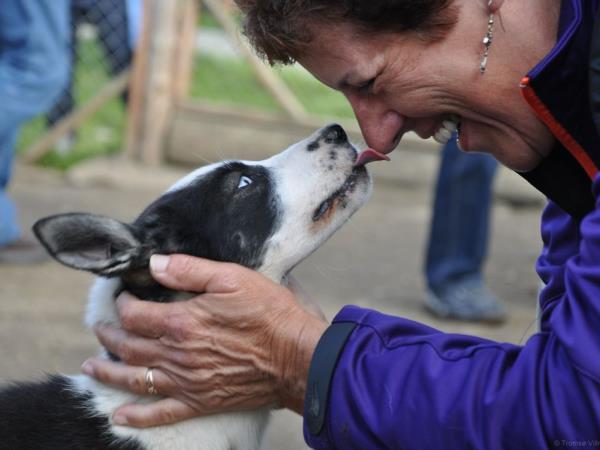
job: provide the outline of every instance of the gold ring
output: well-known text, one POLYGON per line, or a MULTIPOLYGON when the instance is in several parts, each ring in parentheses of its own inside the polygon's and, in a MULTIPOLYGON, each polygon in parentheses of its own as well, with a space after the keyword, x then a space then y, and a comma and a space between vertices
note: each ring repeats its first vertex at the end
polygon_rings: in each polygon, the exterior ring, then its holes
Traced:
POLYGON ((153 368, 148 368, 145 375, 145 380, 148 394, 153 395, 157 395, 158 393, 154 383, 153 370, 153 368))

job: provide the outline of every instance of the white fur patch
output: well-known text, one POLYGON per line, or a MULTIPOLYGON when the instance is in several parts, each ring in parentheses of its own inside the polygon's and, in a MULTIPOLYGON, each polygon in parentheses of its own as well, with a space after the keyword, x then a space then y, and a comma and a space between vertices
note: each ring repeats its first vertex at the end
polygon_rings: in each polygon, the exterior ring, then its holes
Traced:
MULTIPOLYGON (((120 438, 138 440, 147 450, 187 450, 191 449, 212 450, 246 449, 250 450, 259 449, 263 433, 269 417, 269 410, 265 408, 260 410, 222 414, 191 419, 171 425, 142 429, 111 425, 109 430, 120 438)), ((135 402, 143 403, 153 401, 157 397, 141 397, 105 386, 86 376, 82 375, 70 377, 75 391, 92 394, 93 413, 111 417, 116 409, 123 404, 135 402)))

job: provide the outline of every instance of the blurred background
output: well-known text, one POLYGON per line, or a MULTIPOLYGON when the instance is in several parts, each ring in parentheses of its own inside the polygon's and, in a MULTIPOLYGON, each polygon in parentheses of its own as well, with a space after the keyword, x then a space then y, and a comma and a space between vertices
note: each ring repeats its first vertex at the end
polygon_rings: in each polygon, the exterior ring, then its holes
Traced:
MULTIPOLYGON (((17 161, 8 192, 19 207, 19 219, 25 229, 43 215, 72 211, 89 211, 131 221, 146 205, 191 168, 214 161, 233 158, 264 159, 331 122, 342 123, 355 143, 364 145, 351 110, 342 95, 321 85, 299 66, 271 68, 258 59, 239 35, 239 16, 230 0, 72 0, 70 14, 72 65, 67 84, 52 107, 23 125, 16 146, 17 161)), ((336 236, 295 271, 296 275, 330 318, 345 304, 356 304, 427 323, 446 331, 483 335, 493 339, 521 343, 535 330, 535 302, 539 285, 533 266, 541 245, 539 237, 539 213, 545 201, 514 173, 501 168, 495 182, 489 260, 484 271, 492 289, 507 303, 508 320, 500 325, 447 321, 429 316, 423 307, 424 287, 422 268, 431 211, 432 192, 439 161, 439 144, 407 135, 392 156, 393 162, 370 165, 376 183, 372 200, 336 236)), ((0 381, 40 378, 45 372, 77 372, 82 361, 97 351, 97 343, 81 322, 91 277, 48 261, 32 265, 0 264, 0 381)), ((304 449, 300 418, 290 413, 277 412, 266 441, 266 449, 304 449)))
MULTIPOLYGON (((151 164, 167 161, 177 163, 197 162, 190 144, 197 144, 196 137, 206 137, 202 130, 191 132, 188 128, 189 121, 210 127, 213 120, 233 129, 243 127, 247 133, 274 126, 299 127, 298 136, 323 123, 318 117, 333 119, 352 119, 352 112, 342 95, 323 86, 299 66, 271 69, 262 63, 239 37, 239 18, 231 0, 210 1, 203 4, 193 0, 176 1, 171 5, 150 2, 145 23, 141 0, 114 1, 110 0, 72 0, 73 61, 70 79, 63 95, 51 110, 31 121, 22 131, 19 141, 19 153, 24 160, 63 170, 91 157, 125 152, 129 156, 151 164), (153 128, 153 136, 142 136, 144 127, 153 128)), ((240 151, 236 141, 220 144, 220 151, 240 151)), ((288 129, 274 130, 285 136, 288 129)))

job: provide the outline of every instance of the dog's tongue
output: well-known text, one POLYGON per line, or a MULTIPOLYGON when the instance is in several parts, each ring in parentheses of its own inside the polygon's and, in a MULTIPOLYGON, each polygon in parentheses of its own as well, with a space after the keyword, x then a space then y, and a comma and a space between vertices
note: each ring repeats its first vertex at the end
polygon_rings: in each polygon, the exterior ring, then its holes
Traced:
POLYGON ((370 148, 368 148, 360 153, 355 161, 354 166, 363 166, 371 162, 383 160, 390 161, 390 158, 386 155, 375 150, 370 148))

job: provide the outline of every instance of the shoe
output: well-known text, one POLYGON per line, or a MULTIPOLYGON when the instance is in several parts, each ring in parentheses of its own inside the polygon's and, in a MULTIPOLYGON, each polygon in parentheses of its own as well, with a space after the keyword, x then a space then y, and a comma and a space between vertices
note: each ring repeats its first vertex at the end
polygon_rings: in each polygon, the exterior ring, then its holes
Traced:
POLYGON ((21 237, 5 245, 0 247, 0 264, 13 264, 17 265, 26 264, 33 264, 43 262, 49 260, 50 257, 44 247, 37 241, 31 238, 21 237))
POLYGON ((504 306, 489 290, 480 279, 468 279, 456 282, 438 289, 429 289, 425 304, 428 310, 436 316, 443 318, 449 318, 468 321, 478 321, 494 323, 500 323, 506 320, 507 316, 507 312, 504 306))

